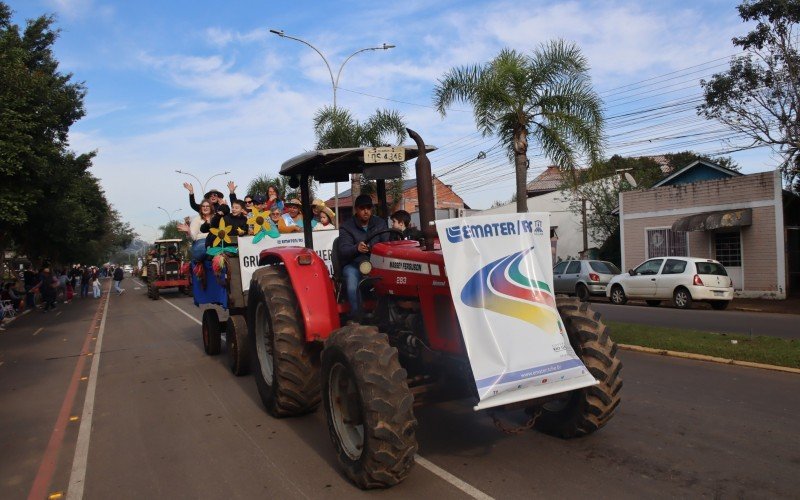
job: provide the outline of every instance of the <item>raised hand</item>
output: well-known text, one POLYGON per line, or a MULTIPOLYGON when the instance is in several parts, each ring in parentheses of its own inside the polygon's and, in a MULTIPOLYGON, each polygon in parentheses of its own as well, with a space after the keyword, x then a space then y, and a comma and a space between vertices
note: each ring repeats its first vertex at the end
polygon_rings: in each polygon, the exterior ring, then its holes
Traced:
POLYGON ((185 182, 184 181, 183 186, 184 188, 188 190, 190 194, 194 194, 193 187, 191 183, 185 182))
POLYGON ((229 181, 227 184, 228 188, 230 193, 235 193, 235 192, 237 188, 236 184, 232 181, 229 181))

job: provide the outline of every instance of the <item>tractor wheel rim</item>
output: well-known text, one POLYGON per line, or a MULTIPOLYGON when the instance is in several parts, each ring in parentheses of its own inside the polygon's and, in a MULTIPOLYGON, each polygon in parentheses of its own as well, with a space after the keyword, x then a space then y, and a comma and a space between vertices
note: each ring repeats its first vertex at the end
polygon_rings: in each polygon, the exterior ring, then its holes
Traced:
POLYGON ((341 363, 336 363, 329 372, 328 395, 330 406, 331 419, 340 445, 345 454, 352 460, 357 460, 361 457, 364 446, 364 433, 363 416, 359 402, 359 396, 355 382, 346 366, 341 363))
POLYGON ((256 349, 262 376, 265 382, 271 386, 273 382, 274 369, 272 357, 272 348, 269 335, 267 331, 269 327, 266 315, 265 306, 263 303, 259 303, 256 308, 255 317, 255 331, 256 349))

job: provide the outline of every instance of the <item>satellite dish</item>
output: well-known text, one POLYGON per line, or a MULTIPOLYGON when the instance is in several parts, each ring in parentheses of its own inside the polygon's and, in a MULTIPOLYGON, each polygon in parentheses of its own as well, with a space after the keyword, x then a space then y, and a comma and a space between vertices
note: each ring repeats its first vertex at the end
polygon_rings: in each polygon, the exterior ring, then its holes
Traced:
POLYGON ((625 171, 624 176, 626 180, 631 186, 635 188, 637 187, 637 183, 634 178, 630 173, 626 172, 625 171))

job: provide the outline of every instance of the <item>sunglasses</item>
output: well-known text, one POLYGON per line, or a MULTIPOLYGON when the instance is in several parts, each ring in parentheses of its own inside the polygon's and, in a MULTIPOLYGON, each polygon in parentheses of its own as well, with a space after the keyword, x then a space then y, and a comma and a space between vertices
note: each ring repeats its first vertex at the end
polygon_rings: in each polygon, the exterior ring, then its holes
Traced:
POLYGON ((245 200, 245 204, 251 204, 254 202, 251 200, 245 200))

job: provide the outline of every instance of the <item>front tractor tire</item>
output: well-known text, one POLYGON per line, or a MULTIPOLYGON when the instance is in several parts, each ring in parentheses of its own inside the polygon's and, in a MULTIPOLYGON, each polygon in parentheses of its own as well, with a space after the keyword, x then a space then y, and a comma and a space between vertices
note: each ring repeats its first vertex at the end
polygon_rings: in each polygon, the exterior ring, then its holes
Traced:
POLYGON ((250 343, 247 336, 248 332, 247 324, 243 315, 231 315, 227 321, 226 330, 226 345, 230 368, 233 374, 237 376, 242 376, 249 373, 250 360, 250 343))
POLYGON ((407 477, 414 463, 414 457, 418 447, 415 435, 417 422, 413 414, 413 398, 406 383, 407 373, 400 365, 396 348, 390 346, 387 336, 379 332, 375 327, 350 324, 332 333, 326 342, 322 355, 322 392, 330 436, 348 478, 362 489, 384 488, 398 484, 407 477))
POLYGON ((317 350, 305 340, 303 320, 291 282, 284 266, 267 266, 256 271, 251 281, 248 302, 249 325, 252 329, 251 360, 259 394, 267 411, 275 417, 297 416, 312 412, 318 407, 321 398, 318 362, 316 363, 317 350))
POLYGON ((221 328, 217 311, 213 309, 206 309, 203 313, 201 326, 204 350, 209 355, 216 355, 220 353, 221 349, 221 328))
POLYGON ((603 427, 612 417, 620 402, 620 390, 623 384, 621 374, 622 364, 617 355, 617 345, 609 336, 608 329, 601 321, 600 314, 592 310, 587 303, 583 303, 576 299, 557 298, 557 308, 563 322, 572 347, 592 375, 598 380, 599 384, 569 392, 562 398, 550 401, 538 406, 529 408, 528 412, 541 412, 535 423, 535 427, 542 432, 563 438, 578 437, 589 434, 603 427))

